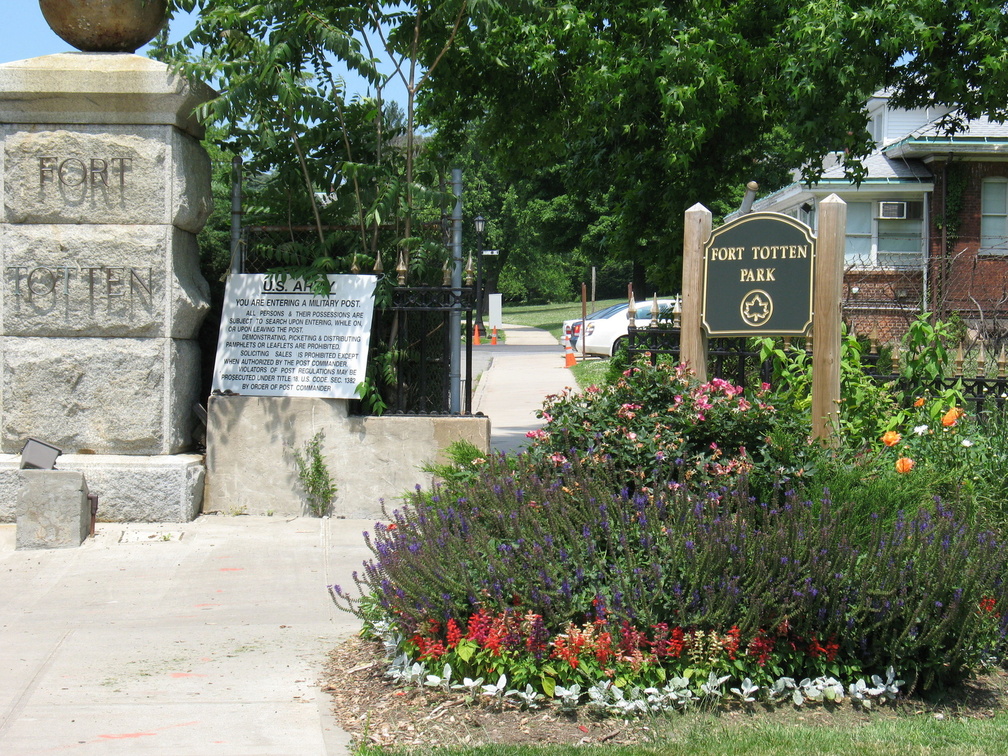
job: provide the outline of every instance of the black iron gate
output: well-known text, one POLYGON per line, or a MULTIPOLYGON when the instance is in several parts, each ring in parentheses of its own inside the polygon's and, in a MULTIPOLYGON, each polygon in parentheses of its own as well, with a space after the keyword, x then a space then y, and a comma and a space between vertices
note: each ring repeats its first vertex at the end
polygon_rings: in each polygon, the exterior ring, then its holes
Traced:
POLYGON ((460 411, 464 414, 472 413, 472 342, 470 337, 474 305, 473 288, 454 289, 450 287, 403 287, 394 288, 390 331, 391 357, 395 373, 394 392, 386 412, 401 414, 452 414, 451 393, 452 315, 457 311, 462 325, 460 350, 464 349, 464 374, 461 381, 460 411))

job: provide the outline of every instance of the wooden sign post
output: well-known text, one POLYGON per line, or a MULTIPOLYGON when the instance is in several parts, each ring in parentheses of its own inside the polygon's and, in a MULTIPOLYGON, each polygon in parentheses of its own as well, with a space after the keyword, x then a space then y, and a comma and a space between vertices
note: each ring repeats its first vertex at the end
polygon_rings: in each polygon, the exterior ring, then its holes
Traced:
POLYGON ((700 382, 706 382, 707 350, 707 336, 702 327, 702 316, 701 307, 704 279, 704 246, 710 236, 712 227, 712 213, 698 202, 686 211, 685 215, 681 326, 680 337, 680 358, 694 373, 700 382))
POLYGON ((839 416, 841 344, 841 298, 845 247, 846 203, 834 193, 819 203, 819 227, 814 302, 814 314, 812 412, 813 437, 831 445, 834 440, 833 433, 839 416))

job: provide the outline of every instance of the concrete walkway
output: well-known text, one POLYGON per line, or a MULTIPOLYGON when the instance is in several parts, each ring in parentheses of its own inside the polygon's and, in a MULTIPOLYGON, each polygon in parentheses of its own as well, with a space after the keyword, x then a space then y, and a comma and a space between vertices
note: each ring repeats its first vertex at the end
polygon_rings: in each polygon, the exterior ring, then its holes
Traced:
POLYGON ((360 628, 355 618, 336 609, 325 590, 328 583, 347 581, 368 555, 360 534, 374 523, 348 520, 205 516, 184 525, 99 524, 96 535, 77 549, 14 551, 15 525, 0 525, 0 755, 17 756, 46 753, 283 756, 347 753, 348 737, 331 721, 329 697, 317 686, 328 649, 360 628))
POLYGON ((473 399, 473 411, 487 415, 491 421, 491 447, 499 451, 516 451, 527 443, 527 431, 540 427, 543 421, 536 417, 536 411, 542 409, 543 398, 577 385, 570 370, 565 367, 565 353, 556 339, 546 331, 525 326, 505 325, 506 343, 495 347, 474 347, 474 352, 483 349, 492 350, 490 367, 478 381, 473 399))
MULTIPOLYGON (((178 756, 288 756, 349 754, 348 739, 330 716, 331 698, 318 687, 328 650, 359 629, 359 621, 332 605, 327 585, 353 586, 352 574, 370 555, 360 534, 374 525, 371 521, 233 516, 204 516, 187 524, 99 524, 96 536, 75 549, 15 551, 15 525, 0 525, 0 755, 14 756, 60 753, 178 756)), ((491 417, 494 447, 503 450, 523 446, 526 432, 542 424, 534 415, 544 397, 574 383, 555 339, 536 329, 507 327, 507 342, 479 355, 485 364, 473 407, 491 417)))

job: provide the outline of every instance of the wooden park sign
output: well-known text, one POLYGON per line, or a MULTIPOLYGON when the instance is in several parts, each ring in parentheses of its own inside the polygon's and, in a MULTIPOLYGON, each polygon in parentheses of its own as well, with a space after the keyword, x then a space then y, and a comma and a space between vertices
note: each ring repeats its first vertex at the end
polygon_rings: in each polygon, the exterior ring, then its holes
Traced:
POLYGON ((685 213, 681 358, 702 381, 706 381, 707 336, 742 336, 801 335, 811 330, 813 337, 812 425, 814 437, 829 442, 837 417, 840 395, 841 293, 845 238, 846 204, 834 194, 819 202, 819 233, 814 237, 807 226, 786 216, 769 212, 744 215, 712 232, 712 213, 697 203, 685 213))

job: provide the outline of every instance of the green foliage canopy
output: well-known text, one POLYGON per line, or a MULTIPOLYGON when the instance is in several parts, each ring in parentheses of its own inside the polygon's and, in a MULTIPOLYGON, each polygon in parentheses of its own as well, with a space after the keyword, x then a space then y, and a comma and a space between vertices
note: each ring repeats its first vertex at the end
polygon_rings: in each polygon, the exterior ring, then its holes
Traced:
MULTIPOLYGON (((299 251, 304 271, 316 274, 336 271, 334 257, 363 254, 362 266, 374 261, 385 247, 392 256, 401 249, 424 252, 429 241, 416 233, 422 221, 436 219, 441 196, 430 189, 437 184, 435 177, 416 168, 421 144, 413 123, 413 98, 425 79, 415 66, 416 37, 436 28, 450 47, 453 31, 462 21, 467 0, 431 5, 349 0, 266 0, 252 4, 235 0, 175 0, 173 8, 200 11, 195 29, 177 46, 163 45, 159 53, 187 75, 211 83, 219 94, 201 109, 205 122, 221 124, 221 143, 246 158, 246 173, 256 178, 256 202, 249 208, 260 223, 316 226, 319 244, 299 251), (392 76, 401 77, 409 94, 406 104, 386 101, 382 95, 392 76), (360 76, 374 92, 365 96, 351 91, 346 80, 348 72, 360 76), (378 62, 390 57, 398 66, 392 74, 381 73, 378 62), (347 229, 342 234, 326 237, 325 226, 347 229)), ((297 259, 281 261, 297 275, 297 259)))
MULTIPOLYGON (((872 149, 865 103, 874 92, 889 87, 899 107, 959 105, 947 125, 954 129, 959 119, 984 114, 999 120, 1008 115, 1008 26, 1003 5, 970 0, 890 2, 886 0, 768 0, 660 2, 656 0, 576 0, 556 4, 533 0, 520 0, 472 19, 431 77, 431 90, 421 98, 421 115, 447 137, 478 121, 481 140, 503 171, 522 176, 542 165, 562 166, 567 190, 608 198, 616 221, 608 233, 607 245, 621 255, 649 266, 654 280, 667 279, 680 251, 682 212, 698 200, 719 213, 748 179, 773 187, 786 181, 789 167, 803 166, 806 180, 817 179, 825 153, 840 152, 852 180, 864 176, 861 161, 872 149)), ((427 40, 426 56, 439 49, 437 36, 427 40)))

